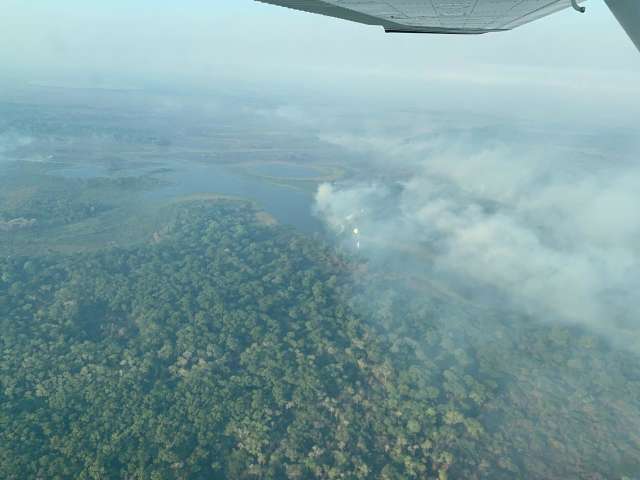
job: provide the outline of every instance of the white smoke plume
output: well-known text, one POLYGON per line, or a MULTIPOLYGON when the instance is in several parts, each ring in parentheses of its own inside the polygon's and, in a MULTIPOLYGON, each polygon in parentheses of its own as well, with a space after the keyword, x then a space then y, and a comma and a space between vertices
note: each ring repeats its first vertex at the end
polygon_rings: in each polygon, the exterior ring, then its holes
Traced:
POLYGON ((19 148, 24 147, 32 143, 33 139, 29 136, 20 134, 14 131, 0 131, 0 162, 8 160, 10 153, 19 148))
POLYGON ((377 157, 379 180, 339 185, 321 184, 316 195, 316 212, 330 226, 339 227, 352 212, 364 212, 358 219, 363 248, 372 257, 392 251, 400 245, 412 245, 429 253, 437 269, 451 274, 466 283, 493 287, 506 296, 516 306, 550 320, 582 324, 600 331, 617 333, 640 326, 636 313, 640 304, 640 170, 627 155, 599 156, 588 150, 562 148, 551 145, 534 151, 523 145, 498 144, 469 149, 442 147, 445 142, 427 141, 421 143, 343 136, 325 138, 345 146, 377 157), (400 179, 393 171, 405 173, 400 179))

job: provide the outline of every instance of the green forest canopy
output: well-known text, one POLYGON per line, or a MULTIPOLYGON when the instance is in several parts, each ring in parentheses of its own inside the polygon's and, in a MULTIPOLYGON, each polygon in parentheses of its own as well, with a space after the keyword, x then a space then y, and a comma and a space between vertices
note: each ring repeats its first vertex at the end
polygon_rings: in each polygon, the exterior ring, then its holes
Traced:
POLYGON ((265 224, 249 204, 233 201, 185 203, 170 227, 147 244, 66 255, 17 256, 0 259, 0 478, 157 479, 307 479, 583 478, 604 479, 629 477, 640 472, 640 363, 635 355, 610 349, 605 342, 581 330, 546 326, 508 313, 489 314, 448 302, 433 292, 415 293, 382 276, 363 276, 364 266, 315 239, 304 237, 287 228, 265 224))

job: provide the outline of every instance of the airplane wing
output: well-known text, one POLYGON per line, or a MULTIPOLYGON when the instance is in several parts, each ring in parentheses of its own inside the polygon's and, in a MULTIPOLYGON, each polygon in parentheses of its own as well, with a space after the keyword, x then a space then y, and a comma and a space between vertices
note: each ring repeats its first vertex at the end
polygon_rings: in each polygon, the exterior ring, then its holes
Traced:
POLYGON ((605 0, 614 15, 623 27, 638 49, 640 51, 640 0, 605 0))
MULTIPOLYGON (((580 4, 586 0, 256 0, 263 2, 304 11, 348 20, 365 24, 382 26, 388 32, 460 34, 477 34, 508 30, 569 7, 584 11, 580 4)), ((640 50, 640 0, 605 0, 615 15, 640 50)))

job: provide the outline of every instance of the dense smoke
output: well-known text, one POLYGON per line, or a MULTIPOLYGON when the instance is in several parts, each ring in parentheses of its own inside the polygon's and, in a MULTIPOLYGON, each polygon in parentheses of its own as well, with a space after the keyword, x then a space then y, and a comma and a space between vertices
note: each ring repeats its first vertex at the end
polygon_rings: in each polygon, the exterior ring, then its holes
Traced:
POLYGON ((28 146, 33 140, 31 137, 12 131, 2 131, 0 127, 0 162, 5 161, 11 152, 20 147, 28 146))
POLYGON ((451 148, 452 139, 444 135, 430 135, 418 139, 369 137, 365 135, 324 136, 327 140, 371 155, 380 177, 374 182, 367 180, 346 184, 322 184, 316 195, 316 210, 327 224, 339 232, 345 231, 345 223, 357 223, 363 252, 371 258, 381 254, 388 256, 401 246, 411 246, 428 254, 436 269, 465 284, 489 287, 503 294, 515 306, 549 320, 581 324, 620 336, 620 331, 633 326, 632 316, 640 305, 636 293, 640 287, 638 242, 640 235, 640 220, 638 216, 640 169, 625 155, 600 155, 592 149, 570 148, 551 145, 534 151, 526 145, 497 142, 465 148, 451 148), (406 172, 402 178, 396 172, 406 172))

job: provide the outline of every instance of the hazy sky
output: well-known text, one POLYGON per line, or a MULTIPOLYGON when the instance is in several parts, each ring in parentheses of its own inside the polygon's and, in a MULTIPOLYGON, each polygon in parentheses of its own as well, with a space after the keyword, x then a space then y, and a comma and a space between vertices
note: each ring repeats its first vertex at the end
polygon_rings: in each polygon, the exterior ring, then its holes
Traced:
POLYGON ((640 112, 640 56, 601 0, 587 2, 588 12, 582 16, 571 9, 510 32, 476 37, 386 34, 378 27, 365 26, 258 3, 250 0, 152 0, 98 2, 33 0, 4 0, 0 50, 3 76, 42 80, 66 77, 82 82, 97 81, 112 83, 123 79, 154 80, 170 84, 189 83, 212 87, 224 82, 260 91, 278 91, 309 98, 329 93, 346 97, 375 98, 380 105, 395 104, 437 108, 455 108, 490 113, 516 111, 526 115, 548 116, 550 108, 555 115, 630 125, 640 112))

